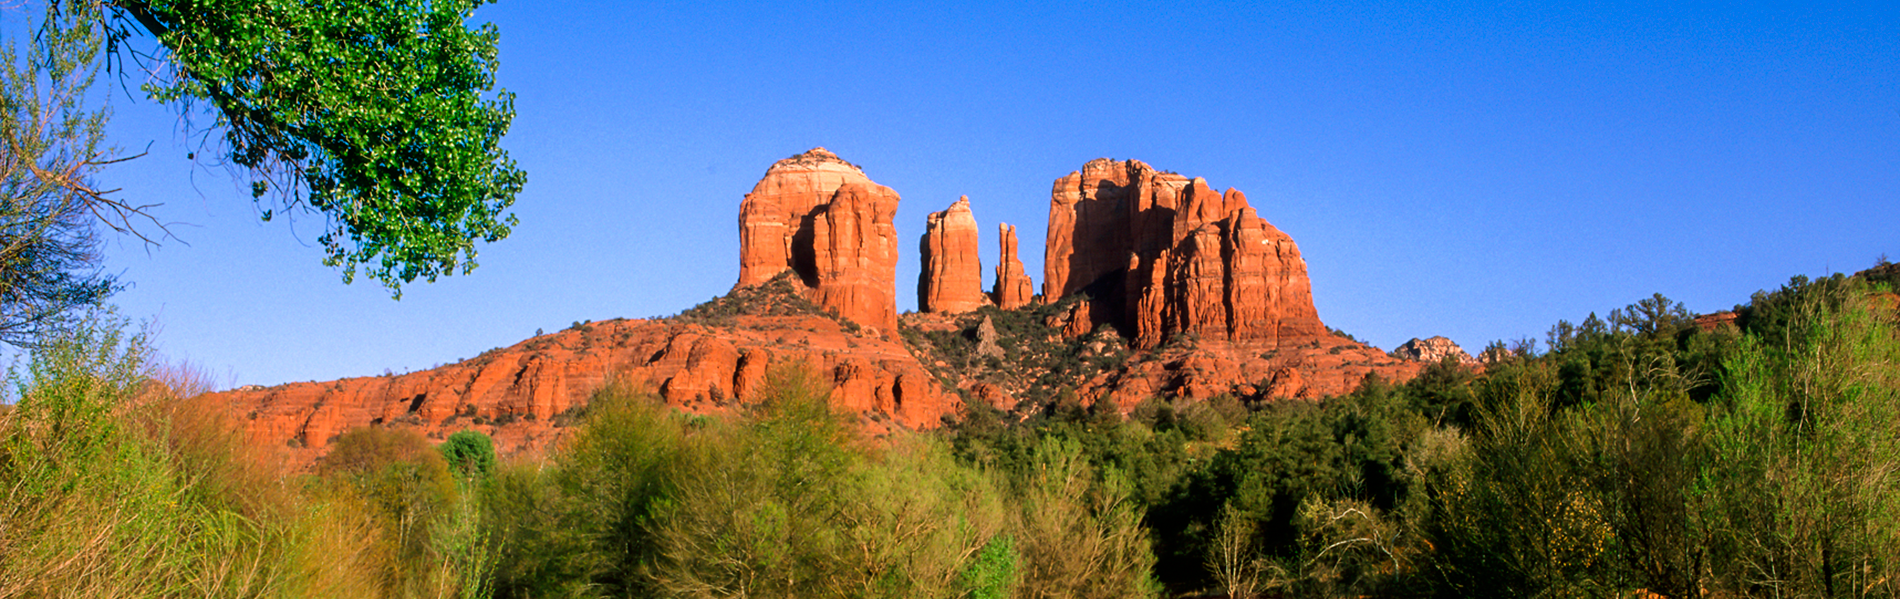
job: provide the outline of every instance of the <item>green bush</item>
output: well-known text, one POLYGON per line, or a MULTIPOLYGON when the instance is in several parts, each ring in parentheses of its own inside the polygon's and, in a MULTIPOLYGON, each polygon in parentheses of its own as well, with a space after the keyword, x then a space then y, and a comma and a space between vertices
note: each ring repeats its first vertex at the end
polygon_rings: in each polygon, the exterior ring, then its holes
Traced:
POLYGON ((313 492, 344 505, 356 505, 364 527, 373 533, 368 544, 381 566, 380 576, 384 596, 403 597, 425 595, 446 585, 460 585, 452 580, 482 574, 439 570, 433 566, 445 559, 435 533, 456 526, 451 520, 462 512, 454 509, 460 500, 455 482, 442 455, 421 434, 412 429, 369 426, 348 431, 336 438, 320 469, 322 476, 313 492))
POLYGON ((438 448, 453 472, 464 478, 485 478, 493 472, 496 462, 496 458, 492 440, 487 434, 473 430, 462 430, 450 435, 438 448))

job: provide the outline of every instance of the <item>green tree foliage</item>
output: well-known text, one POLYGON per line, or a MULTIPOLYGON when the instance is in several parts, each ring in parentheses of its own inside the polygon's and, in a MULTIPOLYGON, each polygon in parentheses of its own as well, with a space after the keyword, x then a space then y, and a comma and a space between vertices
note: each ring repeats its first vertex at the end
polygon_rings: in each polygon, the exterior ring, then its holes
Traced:
POLYGON ((1017 518, 1025 561, 1022 593, 1031 597, 1141 597, 1155 595, 1159 588, 1152 580, 1153 555, 1147 532, 1140 524, 1141 506, 1133 500, 1129 482, 1113 469, 1097 474, 1086 460, 1080 447, 1072 441, 1056 438, 1039 444, 1026 468, 1012 480, 1012 502, 1020 506, 1017 518))
POLYGON ((1727 363, 1729 376, 1708 424, 1713 465, 1696 480, 1710 541, 1709 567, 1727 590, 1739 593, 1796 596, 1893 596, 1900 586, 1900 434, 1900 345, 1892 312, 1878 313, 1855 282, 1833 279, 1813 284, 1798 278, 1776 296, 1759 297, 1751 325, 1767 334, 1748 336, 1727 363))
POLYGON ((644 571, 655 557, 654 531, 656 514, 676 498, 681 461, 692 420, 673 412, 621 380, 604 387, 591 398, 582 425, 549 467, 531 463, 503 464, 484 489, 485 521, 492 523, 492 541, 501 553, 495 581, 496 597, 650 596, 654 591, 644 571))
POLYGON ((1893 597, 1900 554, 1900 317, 1882 280, 1861 276, 1802 281, 1760 296, 1745 330, 1696 328, 1679 305, 1658 296, 1552 331, 1549 353, 1498 344, 1481 371, 1445 361, 1402 386, 1369 376, 1353 393, 1316 402, 1146 399, 1124 420, 1115 404, 1064 392, 1032 414, 1008 415, 980 406, 942 433, 865 436, 862 419, 832 411, 826 382, 798 364, 768 372, 760 403, 717 415, 687 415, 622 382, 596 393, 567 442, 548 458, 517 457, 478 477, 486 445, 460 433, 438 448, 412 433, 373 427, 339 436, 319 475, 294 484, 244 467, 220 430, 177 401, 141 409, 152 388, 141 345, 100 328, 36 353, 19 380, 18 406, 0 414, 0 595, 76 593, 120 596, 815 597, 1126 597, 1180 595, 1343 597, 1474 596, 1893 597))
POLYGON ((483 0, 388 0, 373 2, 282 0, 235 2, 212 0, 53 0, 47 34, 60 35, 71 29, 93 30, 116 49, 142 30, 160 46, 158 79, 143 86, 151 100, 174 104, 185 116, 208 112, 213 120, 205 138, 228 165, 249 172, 255 197, 275 196, 284 209, 307 209, 328 219, 328 232, 319 238, 326 251, 325 265, 341 268, 348 283, 360 268, 399 296, 401 284, 473 269, 477 243, 505 239, 516 219, 505 213, 526 179, 499 144, 513 118, 512 94, 493 94, 498 31, 492 24, 470 29, 465 23, 483 0))
POLYGON ((486 434, 479 431, 465 429, 452 434, 437 448, 453 472, 463 478, 485 478, 493 473, 496 463, 496 458, 492 439, 486 434))
POLYGON ((962 588, 967 590, 966 596, 972 599, 1005 599, 1012 596, 1020 581, 1022 556, 1015 550, 1012 537, 1006 534, 993 536, 982 548, 961 575, 960 582, 962 588))
POLYGON ((595 396, 573 441, 546 467, 502 466, 488 485, 485 500, 500 551, 495 588, 502 597, 595 596, 920 597, 1011 596, 1021 584, 1023 553, 1013 541, 1005 494, 990 476, 957 463, 942 444, 920 437, 891 438, 874 449, 860 441, 856 422, 830 410, 828 386, 799 364, 770 370, 760 395, 766 399, 750 412, 729 418, 691 417, 671 411, 649 395, 616 383, 595 396))
POLYGON ((70 323, 74 311, 97 304, 122 287, 112 276, 99 273, 98 241, 92 224, 99 219, 123 231, 136 211, 94 190, 92 175, 115 159, 102 147, 106 110, 91 108, 88 95, 97 72, 100 39, 96 30, 60 22, 62 16, 48 11, 45 30, 22 48, 16 39, 0 39, 0 343, 30 344, 70 323))
POLYGON ((1706 463, 1699 434, 1704 411, 1698 401, 1714 390, 1716 366, 1735 341, 1731 332, 1701 333, 1681 305, 1657 295, 1611 313, 1607 322, 1592 315, 1579 326, 1562 321, 1549 332, 1550 354, 1494 363, 1477 382, 1469 448, 1428 484, 1432 511, 1426 527, 1435 551, 1435 572, 1447 593, 1594 595, 1632 586, 1677 597, 1697 591, 1703 535, 1692 516, 1691 482, 1706 463))
POLYGON ((902 444, 875 455, 856 445, 853 423, 830 409, 828 387, 803 366, 791 364, 770 371, 760 394, 766 399, 758 416, 736 427, 709 427, 687 461, 693 475, 680 481, 678 499, 663 513, 655 531, 659 557, 650 571, 662 594, 679 596, 846 597, 950 597, 963 595, 962 583, 989 583, 970 574, 975 556, 1003 529, 1002 501, 985 477, 957 467, 939 447, 902 444))
POLYGON ((1469 596, 1527 596, 1553 592, 1561 596, 1587 596, 1613 589, 1604 578, 1614 556, 1608 555, 1613 537, 1601 500, 1579 477, 1585 437, 1577 424, 1553 408, 1558 391, 1556 366, 1548 362, 1525 365, 1507 373, 1493 373, 1484 384, 1469 450, 1430 482, 1433 513, 1425 530, 1436 550, 1437 572, 1448 593, 1469 596))

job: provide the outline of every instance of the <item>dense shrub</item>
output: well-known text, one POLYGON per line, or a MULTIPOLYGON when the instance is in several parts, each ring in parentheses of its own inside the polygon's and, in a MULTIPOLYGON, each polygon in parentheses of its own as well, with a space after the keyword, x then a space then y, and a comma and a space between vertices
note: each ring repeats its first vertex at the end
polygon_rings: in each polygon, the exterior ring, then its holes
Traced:
POLYGON ((496 458, 492 439, 486 434, 473 430, 463 430, 452 434, 437 448, 453 473, 464 478, 484 478, 493 473, 496 463, 496 458))
POLYGON ((158 379, 144 335, 124 336, 122 323, 105 316, 85 323, 31 351, 23 367, 11 373, 13 407, 0 413, 0 597, 269 597, 374 596, 378 588, 368 557, 356 549, 363 532, 324 504, 305 501, 289 489, 267 456, 246 445, 216 406, 187 396, 196 385, 186 378, 158 379))
POLYGON ((1900 344, 1891 314, 1876 314, 1855 285, 1830 283, 1802 288, 1798 279, 1790 296, 1776 300, 1772 326, 1763 326, 1768 335, 1749 335, 1725 365, 1729 376, 1707 422, 1711 461, 1721 467, 1706 469, 1695 482, 1709 545, 1708 567, 1720 589, 1735 593, 1803 596, 1892 595, 1900 591, 1900 344))

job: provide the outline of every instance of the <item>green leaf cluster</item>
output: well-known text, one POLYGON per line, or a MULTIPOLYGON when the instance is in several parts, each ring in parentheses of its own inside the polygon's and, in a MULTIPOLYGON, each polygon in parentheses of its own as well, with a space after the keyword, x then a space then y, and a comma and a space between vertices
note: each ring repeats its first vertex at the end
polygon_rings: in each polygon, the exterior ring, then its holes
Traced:
POLYGON ((491 94, 497 62, 498 31, 492 23, 471 28, 466 23, 483 0, 65 0, 75 10, 109 9, 121 17, 111 32, 117 42, 130 36, 128 21, 152 34, 163 48, 161 79, 143 86, 153 100, 176 104, 187 115, 206 108, 216 121, 207 129, 221 134, 219 152, 231 166, 251 173, 255 197, 276 196, 285 208, 305 208, 328 220, 328 231, 318 239, 326 251, 325 265, 342 268, 346 283, 361 269, 399 295, 401 284, 469 271, 477 265, 475 243, 504 239, 517 220, 507 212, 526 177, 499 145, 514 116, 512 93, 491 94))

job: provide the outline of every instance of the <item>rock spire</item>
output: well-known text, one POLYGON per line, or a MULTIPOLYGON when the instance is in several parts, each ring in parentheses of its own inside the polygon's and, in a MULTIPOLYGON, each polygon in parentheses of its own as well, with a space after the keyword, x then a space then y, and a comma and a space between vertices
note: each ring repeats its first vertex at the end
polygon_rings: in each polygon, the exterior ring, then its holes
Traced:
POLYGON ((920 245, 922 267, 918 287, 919 310, 923 312, 954 313, 970 312, 990 303, 982 290, 982 269, 978 251, 979 232, 966 195, 943 211, 930 214, 920 245))
POLYGON ((997 306, 1005 310, 1015 309, 1029 304, 1033 298, 1033 284, 1018 256, 1018 240, 1015 227, 1007 224, 999 224, 999 241, 1000 247, 999 262, 996 268, 992 300, 997 306))

